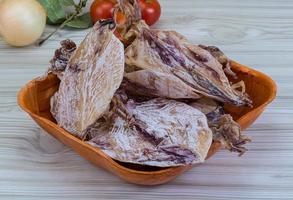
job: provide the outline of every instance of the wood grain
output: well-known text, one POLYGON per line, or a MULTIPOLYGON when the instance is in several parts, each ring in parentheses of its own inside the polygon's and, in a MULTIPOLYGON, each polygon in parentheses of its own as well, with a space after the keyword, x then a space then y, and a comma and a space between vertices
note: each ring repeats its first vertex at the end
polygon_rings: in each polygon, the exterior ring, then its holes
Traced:
MULTIPOLYGON (((169 184, 156 187, 141 187, 128 184, 108 173, 90 164, 72 151, 46 134, 24 113, 18 107, 16 101, 16 94, 20 87, 31 79, 43 73, 54 50, 61 39, 70 38, 76 41, 80 41, 84 35, 85 31, 61 31, 60 34, 41 47, 11 48, 0 41, 0 187, 0 199, 131 199, 177 199, 181 198, 192 199, 293 199, 293 89, 293 66, 293 28, 292 24, 293 14, 293 2, 289 0, 250 0, 242 1, 224 0, 220 1, 212 0, 188 0, 184 1, 170 0, 161 0, 163 15, 156 27, 177 30, 194 42, 199 43, 217 45, 227 53, 230 57, 239 62, 257 69, 266 73, 275 79, 278 85, 278 95, 276 99, 254 125, 245 132, 253 137, 254 141, 248 145, 250 151, 241 158, 224 151, 218 153, 204 164, 191 170, 169 184)), ((46 32, 52 31, 52 27, 47 27, 46 32)))

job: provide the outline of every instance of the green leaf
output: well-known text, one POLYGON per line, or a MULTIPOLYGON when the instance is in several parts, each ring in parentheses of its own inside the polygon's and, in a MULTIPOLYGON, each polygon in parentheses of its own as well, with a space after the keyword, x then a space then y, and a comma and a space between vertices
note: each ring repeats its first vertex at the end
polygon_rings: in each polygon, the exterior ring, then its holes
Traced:
POLYGON ((60 2, 60 0, 38 0, 43 6, 45 8, 47 12, 48 22, 52 24, 56 24, 61 23, 65 20, 66 16, 65 11, 64 11, 62 6, 60 2))
POLYGON ((65 7, 70 6, 74 6, 75 4, 73 0, 59 0, 60 4, 65 7))
POLYGON ((58 25, 65 21, 65 19, 63 19, 63 18, 54 22, 52 22, 47 16, 47 21, 45 22, 49 25, 58 25))
POLYGON ((71 22, 66 23, 66 26, 76 28, 82 29, 91 27, 93 24, 89 13, 86 13, 82 15, 77 17, 70 21, 71 22))

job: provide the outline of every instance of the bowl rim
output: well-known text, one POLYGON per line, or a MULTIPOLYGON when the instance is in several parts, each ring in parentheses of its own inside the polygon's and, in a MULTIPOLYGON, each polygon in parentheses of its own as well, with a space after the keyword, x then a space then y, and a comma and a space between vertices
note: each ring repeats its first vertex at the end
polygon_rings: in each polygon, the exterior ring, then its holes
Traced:
MULTIPOLYGON (((44 122, 52 128, 56 129, 63 134, 69 139, 75 142, 81 144, 85 148, 87 148, 101 156, 109 162, 120 171, 126 171, 129 173, 140 175, 156 175, 170 173, 174 171, 179 171, 194 165, 187 165, 179 166, 164 168, 158 170, 152 171, 142 171, 129 168, 125 167, 126 166, 121 165, 98 148, 96 148, 74 136, 64 129, 60 127, 55 123, 45 118, 40 116, 29 109, 23 104, 24 100, 24 95, 28 90, 36 81, 41 81, 40 77, 37 77, 26 84, 22 87, 18 93, 17 98, 18 103, 21 108, 30 115, 34 118, 44 122)), ((267 84, 270 86, 272 91, 269 96, 267 100, 262 104, 254 108, 238 119, 237 122, 246 118, 250 116, 250 114, 265 107, 275 99, 277 91, 277 86, 273 79, 267 75, 263 73, 248 67, 240 64, 234 61, 231 61, 231 65, 232 69, 252 74, 258 77, 263 80, 266 80, 267 84)))

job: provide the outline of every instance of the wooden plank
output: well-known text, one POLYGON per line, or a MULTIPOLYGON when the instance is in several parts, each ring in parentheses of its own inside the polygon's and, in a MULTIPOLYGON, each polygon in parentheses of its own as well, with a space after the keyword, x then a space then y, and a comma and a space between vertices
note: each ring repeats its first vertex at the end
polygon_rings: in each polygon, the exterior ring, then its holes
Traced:
MULTIPOLYGON (((184 174, 169 184, 155 187, 144 187, 132 185, 124 182, 105 171, 94 166, 44 132, 24 113, 17 107, 16 94, 20 87, 33 78, 43 74, 60 40, 70 38, 78 42, 82 39, 87 31, 73 31, 63 30, 42 47, 11 48, 0 39, 0 185, 0 199, 146 199, 219 199, 293 199, 293 92, 293 66, 293 28, 292 24, 293 14, 293 2, 289 0, 261 0, 257 1, 251 0, 242 1, 224 0, 220 1, 212 0, 187 0, 183 2, 175 0, 161 0, 163 12, 162 17, 156 28, 174 29, 183 34, 195 43, 212 44, 218 46, 233 59, 267 73, 275 79, 279 87, 277 99, 272 103, 261 117, 245 132, 253 137, 253 142, 248 145, 249 151, 242 158, 225 151, 221 151, 205 163, 184 174)), ((52 27, 46 27, 46 33, 53 31, 52 27)))

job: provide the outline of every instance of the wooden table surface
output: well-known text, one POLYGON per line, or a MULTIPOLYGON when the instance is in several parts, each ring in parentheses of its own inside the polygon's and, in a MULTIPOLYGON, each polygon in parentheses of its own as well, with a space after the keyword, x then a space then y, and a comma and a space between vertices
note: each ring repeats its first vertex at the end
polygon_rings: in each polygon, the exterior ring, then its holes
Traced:
MULTIPOLYGON (((276 100, 267 108, 265 113, 245 132, 253 138, 253 142, 248 145, 249 150, 242 158, 223 150, 219 152, 205 163, 198 167, 194 168, 168 184, 154 187, 145 187, 128 184, 109 173, 92 165, 43 131, 32 120, 28 115, 21 111, 17 104, 16 95, 20 87, 33 78, 43 74, 48 66, 48 62, 61 39, 70 38, 78 42, 85 36, 85 31, 62 31, 42 47, 10 48, 0 38, 0 199, 34 199, 39 200, 58 199, 196 199, 293 199, 293 47, 293 0, 247 0, 243 1, 227 0, 161 0, 163 12, 160 22, 155 26, 160 28, 173 29, 185 35, 192 41, 196 43, 211 44, 219 46, 229 57, 243 64, 250 66, 271 76, 278 83, 278 94, 276 100)), ((47 27, 46 32, 52 31, 51 27, 47 27)))

